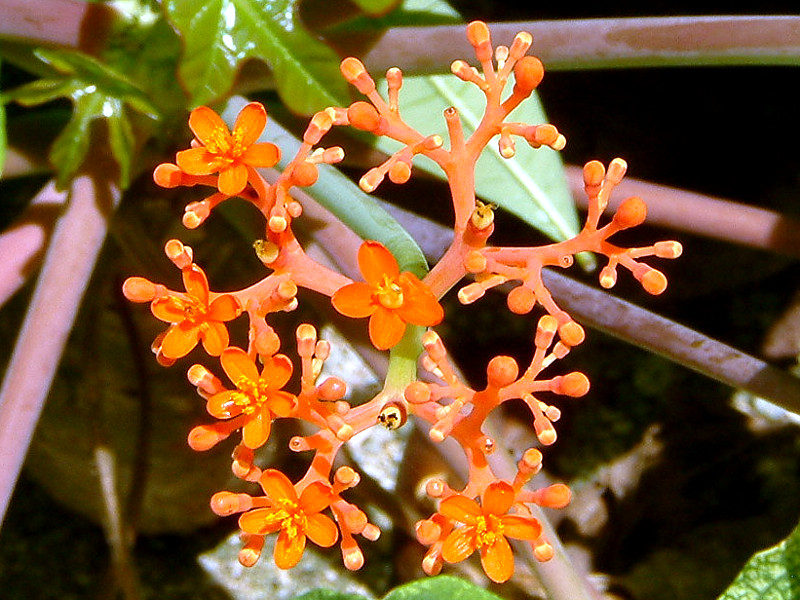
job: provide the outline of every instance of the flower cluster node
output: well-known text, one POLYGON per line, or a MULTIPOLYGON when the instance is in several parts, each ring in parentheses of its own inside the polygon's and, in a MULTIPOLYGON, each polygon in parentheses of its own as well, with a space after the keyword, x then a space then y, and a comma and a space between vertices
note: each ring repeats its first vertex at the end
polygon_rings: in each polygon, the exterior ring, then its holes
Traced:
POLYGON ((599 222, 627 168, 624 159, 584 166, 584 188, 590 204, 584 228, 573 238, 539 247, 490 246, 496 206, 475 197, 474 167, 482 150, 496 138, 501 157, 513 158, 520 136, 533 148, 563 149, 567 141, 554 125, 508 121, 509 114, 539 86, 545 73, 540 59, 528 55, 534 38, 521 31, 509 46, 492 46, 488 25, 476 20, 465 28, 481 69, 457 59, 450 67, 455 76, 480 88, 486 99, 485 114, 471 134, 464 127, 458 110, 451 106, 443 111, 445 135, 423 133, 406 123, 399 111, 403 72, 395 66, 386 72, 387 96, 384 100, 362 62, 352 56, 341 61, 340 72, 367 99, 318 111, 311 118, 295 155, 271 184, 257 170, 277 165, 282 154, 276 145, 259 141, 267 121, 266 109, 256 101, 243 106, 231 129, 210 107, 193 109, 188 121, 195 140, 153 171, 155 183, 166 188, 205 186, 213 190, 207 197, 185 205, 182 224, 191 230, 204 224, 219 204, 234 196, 253 205, 264 218, 264 235, 252 245, 267 274, 246 289, 214 293, 191 248, 175 238, 165 244, 165 254, 180 272, 185 290, 176 291, 138 276, 126 279, 122 292, 133 302, 148 303, 154 316, 168 325, 151 344, 159 363, 168 367, 200 346, 215 365, 192 364, 186 372, 212 419, 190 429, 189 447, 204 452, 240 432, 230 465, 235 477, 261 486, 261 495, 219 491, 210 500, 211 511, 223 517, 237 514, 244 544, 238 560, 247 567, 259 561, 267 535, 277 535, 273 559, 279 568, 292 568, 301 558, 308 540, 325 549, 339 543, 346 568, 360 569, 365 559, 354 535, 373 541, 381 534, 362 509, 342 497, 360 482, 360 474, 347 465, 334 469, 340 448, 352 437, 378 424, 396 430, 413 415, 429 427, 429 437, 439 443, 449 436, 463 448, 470 465, 465 489, 454 491, 442 477, 428 480, 424 492, 438 505, 433 515, 416 523, 416 538, 428 548, 421 565, 427 574, 440 573, 444 563, 458 563, 477 551, 486 574, 497 583, 511 578, 515 564, 508 538, 528 541, 539 561, 551 558, 554 551, 531 512, 532 505, 559 508, 570 502, 570 488, 560 483, 534 490, 527 486, 542 467, 542 452, 533 446, 521 453, 511 482, 498 478, 486 458, 499 444, 481 429, 490 413, 506 401, 521 400, 530 412, 533 431, 540 445, 554 444, 561 411, 537 397, 543 392, 576 399, 588 393, 590 384, 584 373, 544 374, 585 339, 585 330, 558 306, 543 281, 543 268, 569 268, 578 252, 590 251, 608 258, 598 277, 603 288, 615 286, 618 267, 623 266, 652 294, 662 293, 668 284, 662 272, 640 261, 644 257, 677 258, 683 250, 677 241, 661 241, 644 248, 622 248, 609 240, 616 233, 645 222, 647 206, 639 197, 625 198, 603 226, 599 222), (332 128, 346 126, 395 140, 401 148, 360 177, 359 187, 371 193, 386 179, 401 185, 412 177, 415 158, 422 154, 442 168, 449 182, 454 213, 452 245, 426 276, 419 264, 407 271, 391 250, 378 241, 365 240, 356 253, 362 280, 355 281, 311 258, 295 236, 292 223, 304 213, 291 189, 312 186, 319 180, 319 165, 343 161, 343 148, 323 144, 332 128), (473 277, 457 291, 462 304, 474 303, 495 287, 508 285, 507 306, 513 314, 526 315, 541 306, 530 361, 526 366, 507 355, 494 356, 486 366, 486 387, 476 390, 451 362, 445 343, 433 329, 446 316, 439 299, 467 275, 473 277), (350 406, 345 379, 322 373, 332 348, 309 323, 296 328, 296 354, 281 354, 281 339, 273 325, 279 313, 296 309, 301 287, 330 298, 334 310, 348 318, 367 319, 368 337, 377 350, 390 350, 390 374, 382 391, 363 405, 350 406), (277 469, 256 466, 256 451, 267 443, 276 419, 294 419, 311 429, 288 440, 291 452, 312 452, 307 472, 295 483, 277 469), (247 334, 232 342, 227 324, 240 317, 247 318, 247 334), (418 381, 414 357, 421 351, 420 365, 433 377, 418 381))

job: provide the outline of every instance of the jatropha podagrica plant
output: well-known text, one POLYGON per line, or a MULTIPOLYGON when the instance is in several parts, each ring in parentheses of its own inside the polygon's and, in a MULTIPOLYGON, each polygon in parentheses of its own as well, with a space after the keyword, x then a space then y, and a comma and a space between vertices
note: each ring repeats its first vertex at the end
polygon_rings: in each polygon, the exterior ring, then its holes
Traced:
POLYGON ((160 164, 155 171, 155 182, 164 187, 205 185, 216 189, 210 197, 187 205, 182 222, 189 228, 199 227, 219 203, 233 196, 252 202, 266 219, 265 239, 257 241, 256 253, 269 272, 262 280, 241 291, 213 293, 202 268, 194 262, 192 249, 177 240, 168 240, 164 252, 181 272, 186 291, 175 291, 137 276, 124 282, 125 296, 134 302, 149 302, 154 316, 170 325, 152 344, 159 363, 168 367, 200 344, 219 364, 190 366, 187 377, 207 403, 212 422, 198 425, 189 434, 189 446, 202 452, 241 430, 241 440, 233 455, 232 470, 241 479, 261 485, 257 495, 220 491, 211 498, 211 509, 219 515, 238 514, 245 544, 238 558, 247 567, 258 561, 266 535, 277 534, 273 559, 280 568, 290 568, 300 561, 307 539, 324 548, 340 543, 345 567, 358 570, 365 560, 354 535, 376 540, 380 532, 360 508, 347 500, 347 490, 359 484, 359 474, 349 466, 332 469, 339 449, 356 434, 379 424, 393 429, 402 425, 410 414, 429 424, 429 437, 437 443, 450 436, 463 448, 469 466, 466 486, 458 491, 439 478, 427 482, 427 494, 438 502, 437 512, 416 524, 417 539, 428 548, 422 566, 429 575, 439 572, 444 562, 456 563, 478 551, 486 574, 497 583, 508 580, 515 565, 508 538, 527 540, 538 560, 548 560, 554 552, 530 506, 563 507, 570 501, 570 490, 561 483, 534 490, 526 486, 541 467, 542 455, 533 445, 521 454, 513 480, 498 479, 487 460, 496 443, 481 428, 488 414, 507 400, 520 399, 529 407, 539 445, 553 444, 559 410, 536 397, 541 392, 580 398, 590 390, 587 377, 578 371, 543 378, 542 372, 584 340, 584 329, 557 305, 541 279, 543 267, 570 267, 577 252, 590 251, 609 258, 599 274, 602 287, 615 285, 618 266, 626 267, 650 294, 662 294, 668 282, 661 272, 639 261, 643 257, 675 258, 681 254, 680 244, 668 240, 643 248, 621 248, 608 240, 614 233, 643 223, 647 209, 641 198, 626 198, 607 224, 599 224, 610 195, 625 173, 625 161, 615 158, 607 169, 596 160, 586 164, 583 175, 590 206, 585 226, 573 239, 538 247, 499 247, 487 245, 494 228, 492 207, 475 198, 474 171, 479 154, 497 136, 502 157, 513 158, 518 137, 534 147, 562 148, 566 141, 553 125, 506 121, 510 113, 533 92, 544 76, 541 61, 528 54, 532 35, 519 32, 510 47, 492 47, 487 25, 475 21, 466 28, 481 70, 457 59, 451 67, 454 75, 479 87, 487 99, 484 115, 474 132, 466 137, 456 108, 443 111, 449 145, 440 135, 423 135, 404 121, 398 103, 403 74, 396 67, 387 71, 388 99, 383 99, 360 60, 347 57, 341 64, 342 75, 368 100, 326 109, 313 115, 296 155, 271 186, 256 169, 277 164, 280 148, 257 141, 268 118, 261 103, 244 106, 231 131, 213 110, 201 106, 190 113, 189 125, 195 137, 191 148, 177 153, 175 164, 160 164), (427 274, 402 271, 394 255, 380 242, 365 240, 356 255, 364 281, 356 281, 310 258, 292 231, 292 223, 304 210, 290 190, 315 184, 320 164, 341 162, 343 149, 319 145, 333 126, 348 126, 399 141, 403 147, 360 179, 360 188, 372 193, 386 177, 400 185, 410 178, 414 155, 426 155, 442 169, 448 181, 454 210, 453 239, 449 248, 427 274), (489 288, 513 282, 506 301, 511 312, 526 316, 538 304, 545 310, 536 327, 531 361, 524 370, 509 356, 496 356, 487 363, 487 386, 477 391, 459 377, 435 328, 446 316, 438 299, 469 275, 471 280, 457 292, 462 304, 476 302, 489 288), (345 317, 368 320, 369 338, 377 349, 391 351, 389 372, 382 391, 369 402, 353 407, 345 399, 347 383, 336 377, 319 376, 331 348, 308 323, 296 331, 296 361, 280 351, 282 342, 270 323, 275 313, 295 309, 299 287, 330 297, 334 308, 345 317), (268 442, 274 419, 304 420, 315 433, 290 439, 291 451, 313 453, 307 473, 296 482, 274 468, 260 469, 255 463, 255 451, 268 442), (226 323, 246 314, 250 334, 242 347, 231 344, 226 323), (284 389, 299 364, 299 390, 284 389), (418 355, 422 368, 431 375, 418 378, 418 355))

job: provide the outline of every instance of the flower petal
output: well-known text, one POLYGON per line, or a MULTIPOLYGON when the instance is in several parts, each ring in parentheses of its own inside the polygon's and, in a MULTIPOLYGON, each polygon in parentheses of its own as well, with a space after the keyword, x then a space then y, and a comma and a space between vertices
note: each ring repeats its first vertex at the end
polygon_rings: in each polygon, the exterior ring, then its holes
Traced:
POLYGON ((204 306, 208 306, 209 298, 209 288, 208 281, 205 274, 201 268, 193 264, 189 267, 182 270, 183 283, 188 294, 204 306))
POLYGON ((235 196, 241 193, 247 185, 248 175, 246 166, 243 163, 237 162, 220 171, 218 182, 219 191, 228 196, 235 196))
POLYGON ((268 408, 273 415, 284 418, 291 415, 297 403, 296 397, 292 394, 285 391, 280 390, 269 392, 268 408))
POLYGON ((482 503, 484 514, 505 515, 511 507, 513 503, 515 495, 513 487, 505 481, 496 481, 487 486, 482 496, 482 503))
POLYGON ((194 349, 199 340, 199 328, 184 323, 180 323, 170 327, 167 332, 161 343, 161 353, 166 357, 170 359, 177 359, 185 356, 194 349))
POLYGON ((297 494, 293 484, 283 473, 275 469, 267 469, 262 472, 259 482, 266 495, 271 501, 276 502, 283 499, 289 500, 297 504, 297 494))
POLYGON ((443 309, 436 297, 426 285, 410 272, 404 272, 399 277, 400 286, 403 290, 404 302, 397 310, 398 315, 407 323, 424 326, 431 326, 439 324, 443 320, 444 314, 443 309))
POLYGON ((258 370, 254 362, 245 351, 237 347, 230 347, 221 353, 220 360, 223 368, 226 374, 235 385, 239 379, 243 377, 253 382, 257 381, 259 378, 258 370))
POLYGON ((342 314, 348 317, 355 318, 362 318, 372 315, 375 311, 377 306, 372 300, 373 287, 367 283, 357 282, 342 287, 333 294, 331 301, 335 309, 342 314))
POLYGON ((452 531, 444 541, 442 547, 442 556, 448 563, 457 563, 469 557, 476 550, 476 535, 474 526, 465 526, 452 531))
POLYGON ((242 429, 242 439, 245 446, 253 450, 257 449, 264 445, 268 439, 271 431, 271 425, 272 419, 270 411, 266 407, 262 407, 262 409, 253 414, 242 429))
POLYGON ((305 547, 306 537, 303 533, 299 533, 293 536, 289 536, 286 530, 281 530, 276 541, 274 552, 275 565, 282 569, 289 569, 295 566, 300 561, 305 547))
POLYGON ((483 516, 483 512, 480 506, 473 500, 459 494, 456 494, 442 501, 440 504, 438 512, 448 519, 472 525, 476 523, 477 517, 483 516))
POLYGON ((271 534, 280 529, 280 519, 276 518, 278 511, 272 508, 259 508, 243 513, 239 518, 238 523, 241 530, 247 533, 261 535, 271 534))
POLYGON ((312 483, 305 488, 301 494, 299 500, 299 505, 307 516, 320 512, 329 506, 333 498, 330 487, 319 481, 312 483))
POLYGON ((283 387, 289 380, 293 371, 293 366, 291 360, 285 355, 281 354, 277 354, 265 360, 261 374, 261 378, 268 382, 268 389, 273 390, 277 390, 283 387))
POLYGON ((269 143, 262 143, 249 146, 239 159, 245 164, 257 168, 265 168, 274 166, 279 160, 281 156, 281 151, 275 144, 269 143))
POLYGON ((151 304, 151 312, 158 319, 168 323, 178 323, 184 320, 186 317, 185 311, 188 300, 174 295, 156 298, 151 304))
POLYGON ((218 419, 229 419, 242 413, 242 407, 235 404, 234 396, 240 392, 228 390, 225 390, 211 396, 207 401, 206 407, 209 414, 218 419))
POLYGON ((190 175, 208 175, 217 172, 221 168, 228 164, 228 160, 222 159, 217 155, 208 152, 204 146, 183 150, 176 153, 176 163, 181 170, 190 175))
POLYGON ((520 515, 506 515, 501 518, 504 535, 515 539, 534 540, 540 536, 543 528, 537 519, 530 517, 524 517, 520 515))
POLYGON ((203 323, 203 325, 199 330, 199 334, 205 350, 210 356, 218 356, 229 346, 229 337, 227 329, 224 324, 214 321, 203 323))
POLYGON ((326 548, 335 544, 338 539, 338 529, 333 521, 326 515, 319 513, 307 515, 306 535, 316 544, 326 548))
POLYGON ((513 575, 514 569, 514 562, 512 550, 508 542, 504 537, 500 536, 494 543, 481 549, 481 562, 485 572, 490 579, 497 583, 502 583, 506 581, 513 575))
POLYGON ((386 350, 391 348, 399 342, 405 332, 406 324, 394 311, 378 306, 375 312, 370 318, 369 325, 369 337, 375 347, 381 350, 386 350))
POLYGON ((358 253, 358 262, 360 270, 367 283, 374 285, 382 284, 385 275, 392 279, 396 278, 399 274, 399 269, 397 261, 388 249, 380 243, 375 241, 365 241, 360 247, 358 253))
POLYGON ((263 131, 267 121, 267 114, 263 104, 256 102, 251 102, 244 107, 239 113, 234 125, 234 134, 238 134, 242 135, 240 144, 244 147, 250 146, 256 141, 263 131))
POLYGON ((205 106, 196 107, 190 114, 189 119, 189 126, 192 131, 198 140, 205 145, 214 140, 214 136, 219 136, 221 132, 229 136, 229 131, 227 126, 221 117, 213 110, 205 106))
POLYGON ((209 306, 208 318, 215 321, 226 322, 236 318, 242 313, 242 308, 240 303, 237 298, 229 294, 222 294, 214 299, 209 306))

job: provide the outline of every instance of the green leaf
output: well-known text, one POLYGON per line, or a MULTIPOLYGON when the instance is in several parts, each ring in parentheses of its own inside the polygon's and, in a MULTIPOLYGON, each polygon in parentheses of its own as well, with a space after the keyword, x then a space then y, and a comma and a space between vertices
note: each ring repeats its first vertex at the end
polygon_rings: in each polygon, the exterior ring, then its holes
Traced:
POLYGON ((294 600, 368 600, 365 596, 358 594, 348 593, 327 589, 319 588, 321 589, 312 590, 294 598, 294 600))
POLYGON ((787 539, 771 548, 754 555, 728 589, 717 600, 797 600, 800 596, 800 524, 787 539))
POLYGON ((217 100, 231 89, 238 68, 248 58, 263 60, 271 67, 280 97, 290 109, 299 113, 310 114, 331 105, 343 105, 348 97, 347 87, 339 71, 339 58, 334 51, 306 30, 297 15, 297 0, 167 0, 164 5, 168 16, 184 41, 184 53, 178 74, 190 93, 192 106, 217 100))
MULTIPOLYGON (((488 144, 476 166, 475 186, 477 196, 510 212, 557 241, 573 237, 579 230, 577 215, 559 154, 548 148, 532 149, 523 139, 516 139, 516 157, 507 160, 501 157, 496 143, 488 144)), ((457 107, 467 136, 475 129, 483 114, 485 103, 484 95, 478 88, 451 75, 405 77, 400 98, 400 112, 405 121, 425 135, 439 133, 445 136, 446 129, 442 111, 449 106, 457 107)), ((547 119, 538 98, 534 94, 512 113, 510 120, 534 124, 546 123, 547 119)), ((415 158, 415 165, 439 177, 443 177, 442 170, 426 157, 415 158)), ((398 143, 387 138, 379 138, 377 148, 390 154, 398 150, 398 143)))
POLYGON ((416 581, 396 588, 386 595, 384 600, 428 600, 436 598, 456 600, 502 600, 500 597, 459 578, 443 575, 416 581))
POLYGON ((129 106, 153 119, 158 119, 158 112, 150 102, 145 93, 121 73, 95 59, 77 52, 39 49, 35 52, 37 56, 60 73, 61 77, 50 79, 40 79, 16 89, 4 95, 5 100, 14 100, 26 106, 37 105, 63 97, 70 99, 73 104, 72 117, 51 146, 50 159, 57 170, 57 185, 63 189, 77 172, 86 156, 91 138, 92 123, 97 119, 105 119, 108 127, 111 152, 120 167, 120 184, 124 189, 129 184, 132 163, 134 159, 134 138, 126 107, 129 106))

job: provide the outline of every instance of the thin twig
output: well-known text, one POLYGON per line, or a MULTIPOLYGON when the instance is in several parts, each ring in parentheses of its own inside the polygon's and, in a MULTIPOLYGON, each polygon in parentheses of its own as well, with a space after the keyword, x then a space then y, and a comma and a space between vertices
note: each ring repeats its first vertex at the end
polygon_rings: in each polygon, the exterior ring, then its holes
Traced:
MULTIPOLYGON (((689 16, 683 17, 621 18, 491 23, 493 41, 509 45, 517 32, 528 31, 534 35, 533 51, 546 65, 548 70, 615 68, 628 67, 726 65, 800 65, 800 16, 689 16)), ((463 37, 463 25, 451 26, 393 28, 384 32, 366 53, 360 52, 364 64, 376 74, 401 64, 405 73, 416 74, 443 72, 454 60, 474 56, 474 51, 463 37)))
POLYGON ((104 161, 98 159, 89 162, 97 171, 76 178, 71 186, 67 208, 55 227, 33 297, 31 301, 0 390, 0 520, 4 516, 36 425, 107 230, 107 219, 120 199, 120 191, 102 176, 104 161))

